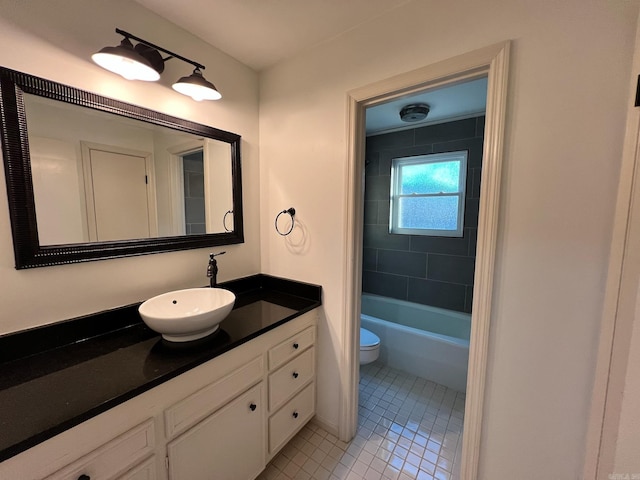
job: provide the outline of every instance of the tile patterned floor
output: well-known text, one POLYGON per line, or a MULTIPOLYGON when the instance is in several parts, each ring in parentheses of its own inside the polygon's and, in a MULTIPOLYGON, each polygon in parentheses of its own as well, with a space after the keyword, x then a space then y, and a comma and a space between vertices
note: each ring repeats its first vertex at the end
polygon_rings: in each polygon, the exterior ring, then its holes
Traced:
POLYGON ((257 480, 378 480, 382 479, 403 480, 454 480, 458 478, 465 395, 448 388, 377 363, 361 366, 359 392, 359 424, 356 437, 349 443, 343 442, 314 423, 305 426, 269 464, 257 480))

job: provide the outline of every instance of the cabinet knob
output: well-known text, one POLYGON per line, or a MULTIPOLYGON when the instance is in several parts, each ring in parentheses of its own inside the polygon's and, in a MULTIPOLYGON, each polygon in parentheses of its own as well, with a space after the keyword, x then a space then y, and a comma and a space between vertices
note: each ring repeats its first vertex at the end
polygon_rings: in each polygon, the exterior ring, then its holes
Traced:
POLYGON ((293 378, 297 379, 299 375, 299 373, 297 372, 293 372, 292 377, 293 375, 293 378))
POLYGON ((257 407, 257 405, 255 403, 251 403, 249 407, 251 411, 255 411, 257 407))
POLYGON ((299 415, 297 411, 294 411, 292 415, 294 419, 295 418, 297 419, 299 415))
POLYGON ((299 347, 299 345, 297 342, 293 344, 293 348, 296 349, 300 348, 299 347))
POLYGON ((78 477, 78 480, 90 480, 90 476, 86 475, 87 474, 83 474, 78 477))

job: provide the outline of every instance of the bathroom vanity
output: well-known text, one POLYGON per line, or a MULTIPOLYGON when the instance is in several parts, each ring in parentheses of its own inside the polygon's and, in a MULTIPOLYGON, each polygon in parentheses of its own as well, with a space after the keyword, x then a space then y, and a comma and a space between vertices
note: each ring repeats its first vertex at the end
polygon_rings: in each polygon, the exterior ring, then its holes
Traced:
POLYGON ((315 414, 315 352, 317 309, 321 301, 321 287, 263 275, 257 275, 219 285, 236 293, 236 305, 218 332, 204 339, 182 345, 168 343, 141 322, 134 305, 35 330, 1 337, 0 402, 0 477, 4 480, 58 479, 71 480, 128 479, 143 480, 254 479, 273 457, 315 414), (34 352, 30 343, 48 344, 47 351, 34 352))

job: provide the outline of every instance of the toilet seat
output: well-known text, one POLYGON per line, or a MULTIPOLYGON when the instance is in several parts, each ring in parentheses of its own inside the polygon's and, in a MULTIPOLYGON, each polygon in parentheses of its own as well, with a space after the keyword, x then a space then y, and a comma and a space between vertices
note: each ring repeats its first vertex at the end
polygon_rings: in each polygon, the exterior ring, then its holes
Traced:
POLYGON ((362 328, 360 330, 360 350, 374 350, 380 346, 380 338, 372 332, 366 329, 362 328))

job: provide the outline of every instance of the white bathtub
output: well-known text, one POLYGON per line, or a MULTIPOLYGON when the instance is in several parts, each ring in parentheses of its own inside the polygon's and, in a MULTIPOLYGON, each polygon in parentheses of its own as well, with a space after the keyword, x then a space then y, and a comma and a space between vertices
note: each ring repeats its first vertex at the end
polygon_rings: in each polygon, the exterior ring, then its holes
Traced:
POLYGON ((390 367, 398 369, 435 382, 465 393, 466 385, 471 316, 467 314, 390 298, 367 294, 362 294, 362 305, 361 326, 375 333, 381 338, 380 361, 390 367))

